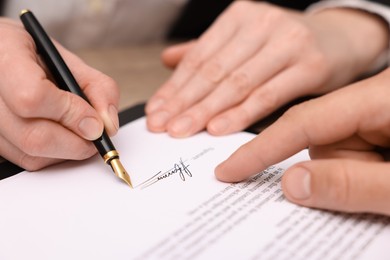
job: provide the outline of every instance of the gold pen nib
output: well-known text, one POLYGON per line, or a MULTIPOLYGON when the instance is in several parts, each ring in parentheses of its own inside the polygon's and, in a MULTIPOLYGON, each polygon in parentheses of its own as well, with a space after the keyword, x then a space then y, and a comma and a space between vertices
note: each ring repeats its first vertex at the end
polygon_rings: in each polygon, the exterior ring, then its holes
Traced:
POLYGON ((122 164, 118 158, 114 158, 116 159, 113 159, 109 162, 112 168, 116 175, 117 176, 125 182, 132 188, 133 188, 130 178, 129 174, 126 171, 122 164))

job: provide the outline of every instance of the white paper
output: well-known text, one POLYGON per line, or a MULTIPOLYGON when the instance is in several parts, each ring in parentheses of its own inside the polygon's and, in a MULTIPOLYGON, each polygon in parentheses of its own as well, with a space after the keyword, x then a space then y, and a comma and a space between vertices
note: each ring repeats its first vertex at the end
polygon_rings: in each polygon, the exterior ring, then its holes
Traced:
POLYGON ((152 134, 146 130, 144 117, 125 126, 113 140, 121 154, 121 160, 131 174, 133 183, 137 188, 132 190, 114 176, 109 167, 105 166, 98 156, 84 162, 68 162, 36 172, 23 172, 0 182, 0 259, 389 259, 390 221, 387 217, 364 214, 350 215, 303 208, 290 203, 284 199, 280 185, 280 180, 284 169, 296 162, 309 159, 307 153, 303 152, 257 175, 247 182, 232 184, 218 182, 214 176, 214 168, 242 144, 253 138, 252 134, 242 133, 221 137, 214 137, 204 133, 185 139, 174 139, 164 134, 152 134))

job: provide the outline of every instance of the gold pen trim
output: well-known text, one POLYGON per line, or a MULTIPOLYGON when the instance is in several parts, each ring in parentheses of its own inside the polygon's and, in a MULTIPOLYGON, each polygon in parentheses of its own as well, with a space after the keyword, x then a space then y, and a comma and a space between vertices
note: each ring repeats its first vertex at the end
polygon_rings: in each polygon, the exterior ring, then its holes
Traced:
POLYGON ((28 9, 24 9, 20 12, 20 16, 26 13, 27 13, 31 11, 28 9))
POLYGON ((103 156, 104 161, 107 165, 109 162, 109 161, 116 157, 119 158, 119 153, 115 150, 111 150, 113 151, 110 151, 103 156))
POLYGON ((116 150, 112 150, 104 155, 103 158, 105 163, 111 166, 116 176, 123 180, 125 182, 132 188, 132 185, 131 180, 129 175, 126 171, 119 159, 119 154, 116 150))

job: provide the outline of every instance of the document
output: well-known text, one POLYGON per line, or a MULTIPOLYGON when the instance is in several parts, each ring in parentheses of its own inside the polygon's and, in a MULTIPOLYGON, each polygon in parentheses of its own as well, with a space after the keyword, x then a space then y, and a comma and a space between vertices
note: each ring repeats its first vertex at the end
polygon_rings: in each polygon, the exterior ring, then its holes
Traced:
POLYGON ((252 139, 255 135, 245 132, 219 137, 211 136, 204 132, 185 139, 174 139, 164 133, 154 134, 147 131, 143 117, 124 126, 113 140, 121 154, 121 160, 129 172, 135 188, 131 189, 112 174, 110 167, 104 165, 98 156, 79 162, 67 162, 35 172, 24 172, 0 181, 0 259, 200 259, 390 259, 390 221, 389 217, 367 214, 348 214, 305 208, 290 203, 284 198, 280 183, 284 170, 294 163, 308 159, 307 151, 303 151, 285 161, 257 174, 247 181, 235 184, 218 182, 214 175, 214 168, 241 145, 252 139))

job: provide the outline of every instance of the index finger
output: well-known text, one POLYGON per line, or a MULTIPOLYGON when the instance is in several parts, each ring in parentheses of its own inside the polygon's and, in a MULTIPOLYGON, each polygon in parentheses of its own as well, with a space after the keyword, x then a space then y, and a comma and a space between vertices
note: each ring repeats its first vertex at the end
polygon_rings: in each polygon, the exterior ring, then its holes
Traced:
POLYGON ((386 122, 390 122, 390 116, 382 115, 374 117, 373 115, 378 115, 377 111, 387 111, 385 108, 390 106, 382 99, 375 98, 372 93, 377 93, 377 97, 390 95, 390 91, 383 87, 379 90, 374 88, 380 88, 380 84, 375 84, 375 81, 364 81, 349 87, 334 92, 322 97, 298 105, 290 109, 273 124, 251 141, 243 145, 226 160, 217 167, 215 171, 217 178, 223 181, 236 182, 241 181, 261 171, 274 164, 284 160, 310 145, 324 145, 342 140, 360 131, 372 131, 386 122))
POLYGON ((118 111, 119 109, 119 88, 117 84, 113 79, 99 71, 87 65, 78 57, 61 46, 59 44, 58 49, 64 56, 64 58, 76 80, 94 108, 103 120, 106 129, 109 135, 113 135, 118 131, 119 127, 118 111))

